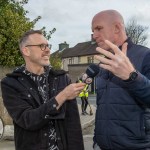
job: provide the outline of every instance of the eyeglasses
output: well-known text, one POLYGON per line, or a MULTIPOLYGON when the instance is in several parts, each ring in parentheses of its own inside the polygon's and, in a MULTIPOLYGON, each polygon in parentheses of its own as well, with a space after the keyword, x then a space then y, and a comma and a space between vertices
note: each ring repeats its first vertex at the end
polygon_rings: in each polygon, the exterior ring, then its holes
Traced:
POLYGON ((38 44, 36 45, 27 45, 24 47, 36 46, 41 47, 39 48, 43 51, 45 51, 47 47, 50 49, 51 49, 52 45, 50 44, 38 44))

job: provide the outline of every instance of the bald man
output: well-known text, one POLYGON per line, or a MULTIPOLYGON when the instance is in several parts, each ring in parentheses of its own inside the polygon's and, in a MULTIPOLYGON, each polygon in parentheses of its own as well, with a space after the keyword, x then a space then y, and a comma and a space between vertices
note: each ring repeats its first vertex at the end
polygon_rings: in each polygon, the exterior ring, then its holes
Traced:
POLYGON ((98 47, 95 49, 101 54, 94 57, 100 61, 100 72, 97 78, 97 106, 95 126, 94 141, 94 149, 97 150, 101 148, 101 150, 150 150, 150 83, 150 49, 146 48, 146 47, 134 44, 130 38, 126 34, 124 22, 123 18, 120 13, 115 10, 105 10, 100 12, 93 17, 92 24, 93 37, 97 43, 98 47))

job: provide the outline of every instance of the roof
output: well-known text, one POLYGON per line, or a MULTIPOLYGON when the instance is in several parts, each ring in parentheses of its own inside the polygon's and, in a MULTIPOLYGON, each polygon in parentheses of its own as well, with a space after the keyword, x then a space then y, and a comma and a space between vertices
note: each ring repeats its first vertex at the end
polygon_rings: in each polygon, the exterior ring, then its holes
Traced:
MULTIPOLYGON (((67 48, 62 51, 60 52, 62 52, 61 55, 62 58, 74 57, 83 56, 98 54, 98 52, 96 50, 97 45, 96 43, 92 44, 91 41, 87 41, 89 42, 78 43, 78 44, 71 48, 67 48)), ((56 53, 55 54, 59 52, 60 51, 57 51, 52 54, 56 53)))

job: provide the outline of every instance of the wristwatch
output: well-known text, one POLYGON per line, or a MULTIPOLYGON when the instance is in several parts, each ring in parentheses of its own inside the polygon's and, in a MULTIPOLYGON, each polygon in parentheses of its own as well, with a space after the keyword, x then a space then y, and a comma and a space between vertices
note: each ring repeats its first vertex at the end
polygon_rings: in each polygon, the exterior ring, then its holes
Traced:
POLYGON ((134 71, 130 73, 129 78, 127 80, 123 80, 126 82, 133 81, 138 77, 138 73, 135 69, 134 71))

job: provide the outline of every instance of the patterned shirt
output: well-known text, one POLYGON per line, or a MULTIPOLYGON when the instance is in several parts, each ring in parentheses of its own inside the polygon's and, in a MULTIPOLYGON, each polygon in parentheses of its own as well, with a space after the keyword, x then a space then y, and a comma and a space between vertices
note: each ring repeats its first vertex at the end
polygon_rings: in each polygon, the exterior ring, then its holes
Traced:
MULTIPOLYGON (((35 82, 38 87, 38 90, 43 100, 43 103, 46 103, 49 99, 50 96, 48 80, 48 73, 47 73, 50 68, 49 67, 45 68, 45 72, 43 74, 39 75, 37 75, 26 70, 24 66, 24 68, 23 73, 29 76, 30 76, 31 79, 35 82)), ((59 149, 57 145, 57 140, 56 136, 55 123, 52 119, 50 122, 49 120, 49 130, 48 135, 49 139, 48 142, 49 140, 48 146, 49 144, 48 150, 59 150, 59 149)))

